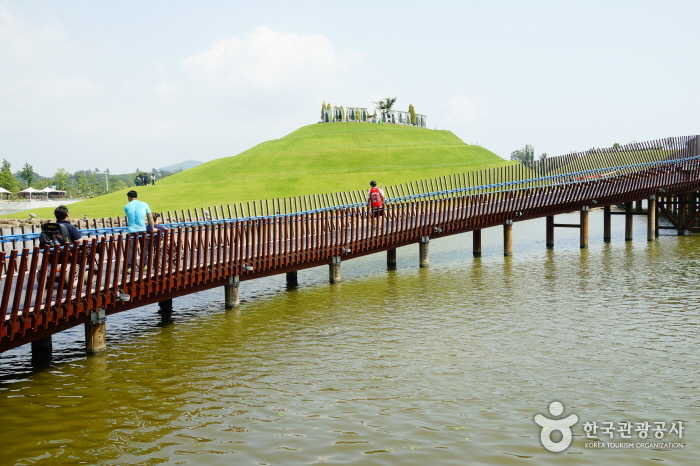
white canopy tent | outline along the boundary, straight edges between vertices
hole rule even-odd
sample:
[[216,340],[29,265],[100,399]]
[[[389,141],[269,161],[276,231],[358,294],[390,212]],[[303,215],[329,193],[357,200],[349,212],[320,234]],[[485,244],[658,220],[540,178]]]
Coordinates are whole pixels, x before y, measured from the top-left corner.
[[17,193],[22,197],[23,197],[27,198],[31,200],[33,197],[33,195],[41,193],[41,191],[31,187],[29,187]]
[[0,187],[0,199],[4,199],[9,198],[9,197],[11,194],[11,192],[4,188]]
[[52,197],[54,198],[65,197],[66,191],[60,190],[58,190],[52,187],[47,187],[39,191],[43,194],[46,194],[47,198]]

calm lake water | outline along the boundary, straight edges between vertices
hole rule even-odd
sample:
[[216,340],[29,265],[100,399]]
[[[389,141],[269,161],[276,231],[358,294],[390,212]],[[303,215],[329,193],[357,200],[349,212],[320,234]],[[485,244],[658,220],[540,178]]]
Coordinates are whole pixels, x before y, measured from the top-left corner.
[[[514,257],[502,258],[500,227],[484,232],[484,258],[472,259],[470,233],[430,242],[430,269],[418,270],[417,245],[398,249],[398,271],[386,273],[383,253],[343,263],[343,283],[329,287],[326,267],[299,272],[300,289],[286,292],[283,276],[243,283],[241,311],[224,312],[222,288],[175,300],[174,324],[162,326],[153,305],[108,318],[108,353],[87,359],[83,354],[83,328],[75,328],[54,338],[55,357],[50,369],[32,372],[26,346],[0,355],[0,464],[85,463],[310,464],[640,464],[696,464],[700,451],[700,237],[664,236],[648,246],[643,217],[635,217],[636,241],[624,243],[621,217],[614,217],[613,244],[602,245],[602,214],[591,213],[591,249],[579,251],[577,229],[558,229],[555,251],[545,251],[543,219],[514,225]],[[683,439],[667,433],[666,438],[686,444],[685,449],[587,449],[583,422],[627,422],[683,421]],[[541,446],[534,414],[543,413],[554,399],[578,416],[573,445],[565,453],[549,453]],[[561,222],[575,222],[578,216],[560,216]]]
[[61,205],[67,205],[79,201],[76,199],[62,199],[58,200],[43,200],[21,201],[0,201],[0,215],[5,215],[32,209],[37,209],[49,207],[55,207]]

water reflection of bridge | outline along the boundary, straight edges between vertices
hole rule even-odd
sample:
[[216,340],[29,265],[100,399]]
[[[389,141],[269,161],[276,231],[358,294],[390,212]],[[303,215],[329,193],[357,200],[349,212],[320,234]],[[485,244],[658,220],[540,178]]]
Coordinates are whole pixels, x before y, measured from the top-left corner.
[[[618,212],[626,218],[625,238],[632,239],[632,215],[647,215],[647,239],[654,242],[659,230],[658,215],[664,215],[679,234],[699,230],[700,153],[697,136],[666,139],[550,158],[529,166],[511,165],[386,187],[389,200],[383,217],[369,216],[362,191],[296,197],[194,210],[164,213],[169,229],[147,234],[126,235],[117,220],[94,220],[90,241],[54,250],[31,247],[32,234],[13,237],[13,242],[27,246],[11,250],[0,258],[2,296],[0,300],[0,352],[30,342],[37,361],[50,355],[51,334],[85,323],[87,350],[93,352],[104,348],[106,316],[158,301],[163,317],[167,320],[175,297],[223,285],[227,309],[237,306],[239,282],[286,272],[288,286],[296,286],[298,270],[327,264],[331,284],[340,280],[341,262],[364,255],[387,250],[387,268],[396,268],[396,247],[419,243],[419,265],[427,266],[429,240],[472,230],[474,256],[481,254],[481,229],[498,226],[503,227],[504,255],[512,254],[512,223],[546,216],[546,247],[553,247],[555,227],[579,228],[581,248],[588,247],[588,213],[591,208],[604,208],[604,241],[610,241],[610,217]],[[579,224],[555,224],[555,214],[580,211]],[[621,211],[612,211],[613,204],[624,207]]]

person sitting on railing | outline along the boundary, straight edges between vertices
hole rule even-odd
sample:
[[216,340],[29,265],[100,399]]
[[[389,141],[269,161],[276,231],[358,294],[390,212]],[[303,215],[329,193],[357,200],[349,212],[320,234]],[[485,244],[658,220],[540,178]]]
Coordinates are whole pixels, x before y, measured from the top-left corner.
[[129,233],[143,232],[147,231],[146,224],[152,225],[153,223],[150,206],[146,203],[137,199],[138,196],[136,190],[131,190],[127,193],[128,203],[124,206],[124,211],[127,218],[128,229]]
[[56,223],[46,223],[41,226],[41,233],[39,239],[39,243],[40,247],[48,247],[61,246],[68,243],[79,241],[82,236],[81,232],[68,220],[69,212],[67,207],[60,205],[53,211],[56,219]]
[[67,207],[61,205],[54,210],[54,214],[59,225],[63,225],[68,231],[70,241],[75,242],[80,240],[82,236],[80,230],[70,223],[69,219],[69,211]]
[[[130,234],[148,232],[147,223],[152,229],[153,221],[150,206],[146,203],[137,199],[138,195],[135,190],[130,190],[127,194],[128,202],[124,207],[124,211],[127,218],[128,231]],[[138,243],[139,239],[135,237],[128,242],[127,257],[127,262],[132,271],[134,267],[132,263],[134,256],[139,263],[140,257],[138,254]],[[147,236],[143,241],[143,251],[147,251],[149,247],[149,241]],[[136,243],[136,248],[133,247]]]
[[[53,249],[53,254],[58,254],[63,246],[80,241],[82,234],[68,219],[68,209],[62,205],[53,210],[56,219],[56,223],[46,223],[41,226],[41,232],[39,238],[39,243],[40,247]],[[68,264],[65,271],[62,270],[62,266],[54,268],[54,280],[59,281],[63,272],[65,279],[65,285],[69,286],[72,264]],[[77,276],[74,280],[77,284]]]
[[383,192],[377,185],[376,181],[372,180],[370,183],[370,188],[368,196],[368,206],[373,216],[384,216],[384,205],[385,197]]

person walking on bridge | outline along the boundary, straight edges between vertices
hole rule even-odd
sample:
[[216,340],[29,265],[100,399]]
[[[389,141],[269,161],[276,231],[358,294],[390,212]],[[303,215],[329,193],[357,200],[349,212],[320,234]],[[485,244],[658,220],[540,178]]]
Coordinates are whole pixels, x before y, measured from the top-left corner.
[[384,216],[384,206],[385,198],[384,193],[377,185],[376,181],[372,180],[370,183],[370,189],[368,195],[368,206],[370,210],[373,217]]

